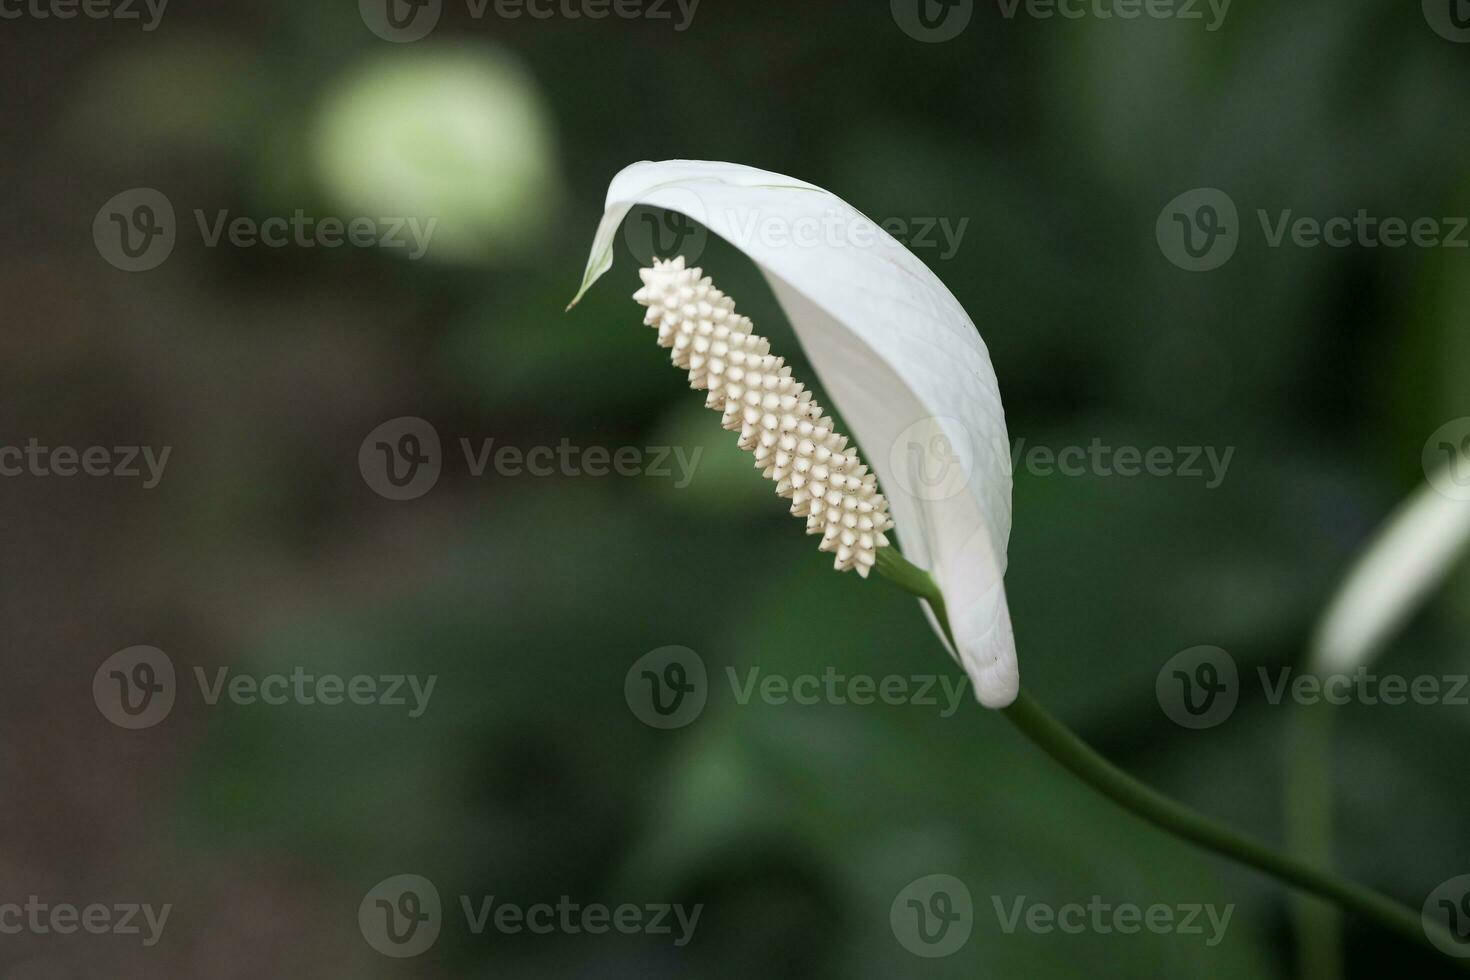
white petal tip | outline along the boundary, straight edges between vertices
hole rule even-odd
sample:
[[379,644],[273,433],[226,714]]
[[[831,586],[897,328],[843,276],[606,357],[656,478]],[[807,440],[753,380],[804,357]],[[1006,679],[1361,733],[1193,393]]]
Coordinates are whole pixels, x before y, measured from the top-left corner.
[[1019,695],[1019,678],[1013,663],[1009,670],[981,671],[974,681],[977,701],[986,708],[999,710],[1010,706]]
[[959,650],[960,659],[973,683],[977,700],[985,707],[997,709],[1009,706],[1019,694],[1019,675],[1014,634],[1003,586],[998,582],[967,605],[954,612],[964,590],[958,590],[956,595],[946,594],[946,601],[951,607],[950,622]]

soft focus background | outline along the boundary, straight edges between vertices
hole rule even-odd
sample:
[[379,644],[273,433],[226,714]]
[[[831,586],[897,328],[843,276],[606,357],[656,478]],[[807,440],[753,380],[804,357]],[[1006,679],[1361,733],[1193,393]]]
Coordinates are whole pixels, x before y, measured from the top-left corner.
[[[31,980],[78,977],[1284,977],[1292,975],[1293,932],[1282,888],[1149,830],[1066,778],[997,716],[974,706],[737,703],[726,673],[959,676],[912,601],[880,582],[836,575],[640,324],[633,232],[609,275],[568,315],[609,179],[630,161],[682,157],[746,162],[826,186],[874,218],[908,222],[912,246],[972,312],[996,362],[1013,438],[1031,446],[1233,447],[1225,479],[1017,472],[1009,587],[1025,685],[1115,760],[1159,788],[1273,843],[1282,840],[1283,746],[1292,708],[1270,703],[1255,671],[1299,664],[1315,619],[1372,529],[1419,483],[1429,434],[1470,411],[1470,287],[1464,247],[1272,247],[1256,215],[1448,217],[1470,215],[1469,47],[1441,34],[1417,3],[1235,0],[1217,31],[1204,19],[1044,19],[981,2],[960,34],[941,43],[915,37],[913,4],[711,1],[634,18],[506,17],[450,0],[425,38],[387,41],[352,0],[173,2],[158,20],[42,18],[31,0],[0,19],[0,245],[0,445],[172,447],[163,479],[1,477],[0,901],[173,903],[161,943],[124,936],[0,935],[0,975]],[[1441,881],[1470,870],[1466,707],[1343,707],[1335,750],[1340,868],[1416,908]],[[472,934],[458,908],[463,895],[515,903],[704,903],[695,937]],[[1005,933],[991,901],[1088,902],[1237,905],[1225,936]],[[194,672],[261,675],[436,674],[429,708],[206,703]],[[703,450],[693,478],[472,475],[459,443]],[[210,244],[198,221],[286,216],[437,218],[428,250]],[[1172,723],[1154,693],[1159,670],[1178,652],[1206,643],[1229,650],[1243,674],[1239,706],[1224,724],[1195,732]],[[416,959],[385,958],[358,931],[357,908],[377,882],[402,873],[431,879],[447,910],[437,944]],[[92,697],[93,675],[110,655],[140,643],[164,650],[178,670],[177,704],[160,724],[132,732],[109,722]],[[923,959],[895,938],[889,908],[906,884],[932,873],[963,879],[975,899],[974,936],[952,957]],[[633,662],[667,644],[694,649],[709,670],[708,706],[691,725],[666,732],[641,723],[623,696]],[[407,415],[432,423],[444,445],[439,483],[414,500],[386,500],[362,476],[358,450],[376,426]],[[1239,207],[1239,250],[1213,272],[1181,270],[1155,238],[1165,204],[1193,188],[1220,188]],[[1470,582],[1461,577],[1431,603],[1379,666],[1385,673],[1446,675],[1470,668]],[[93,234],[100,208],[135,187],[161,192],[178,215],[173,253],[148,272],[118,269]],[[801,354],[750,262],[712,240],[700,260],[785,353]],[[1348,924],[1349,975],[1442,975],[1442,964],[1363,923]]]

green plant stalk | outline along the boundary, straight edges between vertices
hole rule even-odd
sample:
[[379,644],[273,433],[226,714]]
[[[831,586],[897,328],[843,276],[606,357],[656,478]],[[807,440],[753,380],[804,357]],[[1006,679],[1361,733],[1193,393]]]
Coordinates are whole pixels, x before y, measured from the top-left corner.
[[[1103,795],[1148,822],[1187,841],[1265,873],[1285,883],[1374,922],[1405,939],[1444,955],[1430,939],[1429,930],[1449,934],[1446,928],[1383,895],[1282,854],[1210,820],[1137,781],[1104,759],[1024,691],[1002,712],[1018,730],[1062,766]],[[931,576],[902,557],[893,546],[878,550],[877,572],[928,603],[951,641],[943,597]],[[1470,960],[1444,957],[1464,971],[1470,973]]]
[[[1288,850],[1300,859],[1320,867],[1332,866],[1334,832],[1331,809],[1331,754],[1333,712],[1328,704],[1296,705],[1288,717],[1287,749],[1284,761],[1285,783],[1286,839]],[[1338,980],[1344,968],[1340,935],[1340,915],[1332,905],[1310,896],[1294,896],[1292,911],[1298,937],[1297,976],[1303,980]]]

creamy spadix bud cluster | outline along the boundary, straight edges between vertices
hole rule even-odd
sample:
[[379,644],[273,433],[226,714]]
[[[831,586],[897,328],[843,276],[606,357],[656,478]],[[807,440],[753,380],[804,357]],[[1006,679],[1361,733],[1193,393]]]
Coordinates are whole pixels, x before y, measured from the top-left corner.
[[706,406],[722,412],[724,428],[739,433],[739,446],[754,454],[756,467],[776,485],[776,493],[791,500],[791,514],[807,518],[807,533],[822,535],[820,550],[834,554],[837,571],[855,569],[865,578],[875,563],[877,550],[890,542],[884,533],[892,528],[887,501],[878,489],[876,479],[803,385],[792,378],[782,358],[771,355],[769,341],[753,332],[752,321],[736,312],[734,301],[717,289],[699,268],[689,268],[680,256],[640,270],[643,285],[633,298],[647,308],[645,323],[658,329],[658,344],[671,349],[673,364],[688,371],[691,388],[708,391]]

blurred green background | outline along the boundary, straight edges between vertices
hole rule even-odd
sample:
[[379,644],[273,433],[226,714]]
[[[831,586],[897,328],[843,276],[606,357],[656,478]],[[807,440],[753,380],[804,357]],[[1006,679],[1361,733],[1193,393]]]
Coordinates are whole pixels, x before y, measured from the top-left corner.
[[[162,943],[148,950],[119,937],[0,936],[5,977],[748,977],[1290,977],[1294,940],[1280,887],[1159,835],[1090,794],[980,707],[736,704],[725,672],[959,675],[913,602],[880,582],[836,575],[640,324],[635,259],[621,239],[615,269],[568,315],[609,179],[631,161],[680,157],[743,162],[824,185],[872,217],[969,221],[956,250],[914,244],[980,325],[1002,385],[1012,437],[1033,445],[1234,446],[1226,480],[1017,474],[1008,582],[1025,686],[1130,772],[1222,820],[1279,843],[1286,710],[1249,681],[1229,722],[1204,732],[1176,727],[1158,706],[1154,678],[1171,655],[1202,643],[1226,648],[1246,674],[1299,662],[1316,616],[1374,526],[1423,478],[1419,455],[1431,431],[1470,411],[1470,286],[1464,249],[1269,247],[1254,215],[1470,215],[1469,48],[1438,36],[1415,3],[1236,0],[1217,32],[1198,21],[1011,18],[984,2],[956,39],[928,44],[903,31],[888,4],[704,0],[692,18],[508,19],[449,2],[430,36],[404,44],[377,37],[350,0],[173,2],[152,32],[123,20],[1,20],[0,444],[173,446],[160,486],[105,479],[0,479],[0,619],[5,625],[0,788],[0,890],[7,896],[176,904]],[[1416,908],[1440,881],[1470,869],[1464,707],[1342,708],[1336,746],[1340,868]],[[473,935],[457,917],[458,895],[537,901],[704,903],[695,941],[679,949],[660,936]],[[235,672],[435,673],[439,684],[422,718],[384,707],[206,705],[188,682],[225,665]],[[1042,902],[1237,903],[1225,940],[1208,949],[1199,936],[1005,933],[990,896]],[[423,259],[377,248],[205,247],[193,212],[263,219],[300,210],[311,216],[433,215],[439,223]],[[471,477],[459,439],[520,446],[703,447],[692,485],[659,478]],[[178,706],[157,728],[123,732],[100,715],[88,692],[99,663],[133,643],[166,650],[182,677]],[[358,933],[357,905],[376,882],[402,872],[432,879],[448,913],[434,949],[412,961],[383,958]],[[624,700],[624,674],[644,653],[673,643],[696,650],[711,674],[709,705],[691,726],[664,732],[641,724]],[[1192,187],[1222,188],[1241,209],[1241,247],[1223,268],[1195,274],[1173,266],[1154,239],[1164,204]],[[975,935],[952,957],[923,960],[894,938],[889,905],[909,881],[938,872],[962,878],[975,897]],[[445,443],[444,475],[427,495],[397,503],[372,492],[356,462],[366,433],[400,415],[430,420]],[[104,262],[90,231],[103,202],[136,186],[161,190],[179,214],[177,246],[159,268],[134,275]],[[1470,665],[1470,581],[1459,577],[1394,647],[1384,671],[1446,674]],[[789,328],[751,263],[714,240],[700,260],[781,350],[801,360]],[[1364,924],[1348,924],[1349,975],[1439,975],[1443,965]]]

